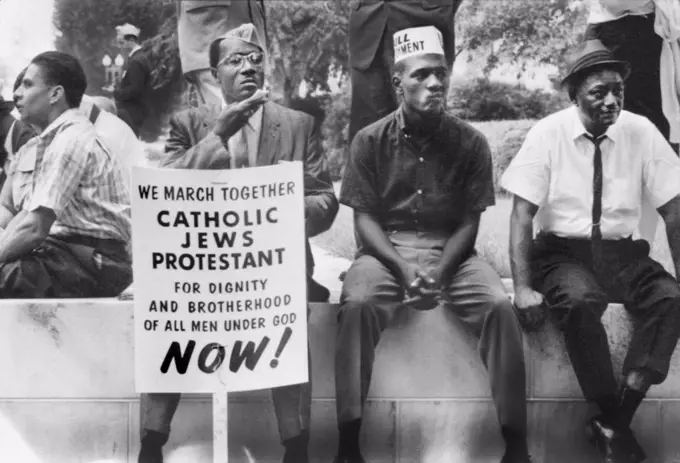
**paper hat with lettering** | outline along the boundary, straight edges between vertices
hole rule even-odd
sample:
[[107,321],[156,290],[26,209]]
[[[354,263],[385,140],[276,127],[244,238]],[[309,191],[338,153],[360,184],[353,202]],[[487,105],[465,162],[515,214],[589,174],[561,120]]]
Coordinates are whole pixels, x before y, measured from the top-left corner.
[[444,55],[443,41],[443,37],[440,31],[434,26],[424,26],[422,27],[408,28],[395,33],[393,36],[394,47],[395,63],[412,56],[427,54],[433,54]]
[[256,46],[264,51],[264,45],[255,26],[251,23],[246,23],[234,29],[230,30],[223,35],[217,38],[213,43],[219,42],[225,39],[236,39]]
[[135,26],[128,23],[124,24],[116,27],[117,34],[124,36],[131,35],[136,37],[139,38],[140,33],[140,29]]

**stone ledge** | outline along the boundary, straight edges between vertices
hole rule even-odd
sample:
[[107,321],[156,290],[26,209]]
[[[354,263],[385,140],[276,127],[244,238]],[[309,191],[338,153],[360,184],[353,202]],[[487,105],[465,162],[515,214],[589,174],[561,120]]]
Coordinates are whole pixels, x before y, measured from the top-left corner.
[[[139,409],[133,381],[133,302],[111,299],[81,300],[0,300],[0,358],[5,380],[0,382],[0,432],[12,445],[0,445],[0,461],[17,461],[10,452],[26,456],[21,462],[46,463],[111,461],[134,463],[138,451]],[[497,462],[502,450],[485,372],[475,352],[475,340],[460,329],[455,316],[439,308],[424,313],[401,309],[379,346],[362,439],[367,458],[377,462]],[[551,325],[526,337],[531,452],[541,461],[556,463],[591,460],[595,456],[583,437],[582,425],[588,411],[563,348],[561,337]],[[330,461],[336,445],[333,357],[337,304],[313,304],[310,321],[313,385],[312,462]],[[281,451],[268,390],[230,394],[230,454],[233,461],[243,461],[246,447],[259,463],[280,461]],[[668,381],[654,389],[635,420],[634,428],[650,455],[649,462],[667,463],[680,455],[680,443],[674,435],[680,419],[680,370],[676,356]],[[181,402],[166,451],[167,463],[207,463],[211,461],[212,420],[210,395],[189,395]],[[620,365],[631,328],[623,308],[613,304],[604,316],[616,365]]]
[[[0,362],[9,381],[0,381],[0,399],[39,398],[135,398],[133,374],[133,302],[110,299],[75,299],[71,300],[0,300]],[[399,400],[417,399],[484,398],[490,396],[486,373],[476,353],[476,341],[461,329],[454,315],[436,307],[433,311],[421,312],[404,309],[399,311],[392,326],[386,330],[377,351],[374,379],[369,397]],[[546,399],[581,398],[581,393],[565,352],[561,335],[549,324],[541,331],[525,335],[529,399]],[[312,351],[312,369],[315,399],[334,399],[334,348],[337,304],[312,304],[309,335]],[[616,368],[620,367],[630,335],[630,322],[621,305],[611,305],[603,318],[609,337]],[[651,390],[651,398],[680,399],[680,359],[675,355],[667,382]],[[236,394],[244,400],[268,398],[267,390]]]

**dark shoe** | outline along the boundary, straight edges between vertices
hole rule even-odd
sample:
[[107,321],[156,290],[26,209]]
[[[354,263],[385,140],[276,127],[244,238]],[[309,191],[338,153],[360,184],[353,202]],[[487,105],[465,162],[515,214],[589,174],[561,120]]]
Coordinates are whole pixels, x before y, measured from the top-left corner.
[[532,459],[530,455],[525,452],[521,453],[506,451],[500,463],[532,463]]
[[163,456],[162,451],[163,445],[167,442],[168,436],[158,432],[148,430],[144,430],[145,435],[141,442],[141,447],[138,459],[138,463],[163,463]]
[[309,459],[306,447],[304,450],[294,451],[286,450],[283,457],[282,463],[309,463]]
[[629,463],[628,456],[623,445],[623,435],[618,429],[603,422],[601,417],[596,417],[591,420],[586,427],[586,430],[589,442],[598,450],[602,459],[602,463]]
[[294,438],[290,439],[284,442],[285,450],[282,463],[309,463],[308,448],[309,437],[308,433],[304,433]]
[[647,457],[645,452],[635,437],[633,431],[629,429],[621,430],[622,439],[621,437],[621,453],[628,457],[627,463],[642,463]]
[[361,455],[359,455],[352,457],[340,456],[336,456],[333,461],[333,463],[366,463],[364,459]]
[[138,463],[163,463],[162,447],[142,446],[138,458]]

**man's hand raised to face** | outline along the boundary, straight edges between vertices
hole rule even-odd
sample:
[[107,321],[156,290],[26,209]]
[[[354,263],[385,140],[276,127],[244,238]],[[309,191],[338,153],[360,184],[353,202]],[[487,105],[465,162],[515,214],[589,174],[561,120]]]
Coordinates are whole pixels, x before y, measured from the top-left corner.
[[217,135],[225,142],[230,138],[247,123],[248,119],[256,112],[259,107],[267,101],[269,95],[269,91],[265,89],[258,89],[248,98],[243,101],[226,105],[218,117],[214,132]]

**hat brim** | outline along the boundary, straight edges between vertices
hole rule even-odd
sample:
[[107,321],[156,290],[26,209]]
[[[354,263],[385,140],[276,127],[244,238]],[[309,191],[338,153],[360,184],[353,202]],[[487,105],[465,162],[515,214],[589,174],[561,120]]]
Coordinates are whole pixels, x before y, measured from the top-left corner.
[[615,67],[619,67],[621,70],[622,77],[624,81],[630,76],[631,70],[630,62],[618,60],[602,60],[597,62],[575,69],[562,79],[560,84],[563,88],[569,81],[576,77],[581,76],[596,67],[606,66]]

